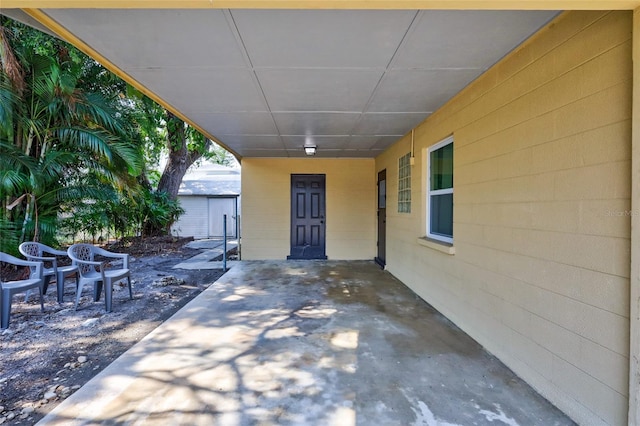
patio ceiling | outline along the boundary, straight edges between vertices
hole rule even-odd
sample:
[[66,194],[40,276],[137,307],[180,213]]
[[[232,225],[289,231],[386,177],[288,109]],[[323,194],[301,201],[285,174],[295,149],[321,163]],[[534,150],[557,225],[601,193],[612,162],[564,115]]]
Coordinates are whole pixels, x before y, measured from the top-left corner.
[[[502,57],[521,43],[556,15],[554,11],[343,10],[168,9],[43,9],[40,18],[54,31],[62,30],[108,62],[109,66],[240,157],[302,157],[304,144],[317,145],[319,157],[374,157],[417,125]],[[3,9],[2,14],[18,17],[21,11]]]

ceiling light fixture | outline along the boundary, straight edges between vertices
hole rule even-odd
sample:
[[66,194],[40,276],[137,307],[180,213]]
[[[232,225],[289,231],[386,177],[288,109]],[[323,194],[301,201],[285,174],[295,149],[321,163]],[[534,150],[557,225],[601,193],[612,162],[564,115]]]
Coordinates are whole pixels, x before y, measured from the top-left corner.
[[309,156],[314,156],[316,153],[316,146],[304,146],[304,150],[306,155]]

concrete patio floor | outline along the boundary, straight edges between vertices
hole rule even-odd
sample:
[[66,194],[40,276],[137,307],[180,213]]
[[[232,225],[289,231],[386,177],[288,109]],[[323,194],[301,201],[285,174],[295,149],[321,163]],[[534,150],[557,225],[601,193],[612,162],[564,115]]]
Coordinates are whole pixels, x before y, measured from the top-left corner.
[[39,424],[252,425],[289,424],[302,425],[566,425],[572,422],[465,334],[390,275],[370,262],[320,261],[245,261],[237,263],[228,273],[51,412]]

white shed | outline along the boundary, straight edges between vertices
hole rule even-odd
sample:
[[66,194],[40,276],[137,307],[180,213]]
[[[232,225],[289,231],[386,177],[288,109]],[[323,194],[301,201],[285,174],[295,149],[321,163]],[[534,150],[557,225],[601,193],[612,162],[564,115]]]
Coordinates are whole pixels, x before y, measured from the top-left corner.
[[204,164],[197,168],[190,169],[184,177],[179,190],[178,197],[181,205],[185,212],[172,227],[172,233],[181,236],[192,236],[196,239],[222,237],[224,233],[223,220],[223,214],[227,214],[227,236],[235,238],[239,237],[239,227],[238,214],[240,207],[240,169],[227,167],[215,164]]

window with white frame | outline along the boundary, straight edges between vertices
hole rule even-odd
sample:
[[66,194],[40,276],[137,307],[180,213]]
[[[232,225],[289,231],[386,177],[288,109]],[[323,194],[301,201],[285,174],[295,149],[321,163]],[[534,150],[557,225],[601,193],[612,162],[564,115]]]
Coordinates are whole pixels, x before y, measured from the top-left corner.
[[440,142],[434,145],[428,149],[427,170],[428,181],[427,184],[427,237],[437,240],[453,244],[453,135]]
[[407,152],[407,154],[399,158],[398,190],[398,213],[411,213],[411,173],[410,158],[411,154]]

